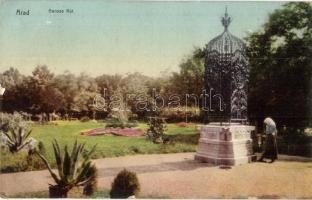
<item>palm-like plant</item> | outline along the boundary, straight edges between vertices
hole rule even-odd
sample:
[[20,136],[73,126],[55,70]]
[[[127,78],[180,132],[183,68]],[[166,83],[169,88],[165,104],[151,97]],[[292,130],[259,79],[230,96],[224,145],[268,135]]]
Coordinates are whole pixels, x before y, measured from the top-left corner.
[[20,126],[16,128],[10,128],[8,132],[4,131],[2,133],[7,137],[6,141],[6,145],[8,146],[10,152],[15,153],[19,151],[32,142],[30,141],[32,140],[28,139],[28,138],[31,132],[31,130],[26,133],[25,134],[26,129],[24,126]]
[[81,186],[85,187],[89,187],[96,182],[96,178],[97,170],[94,164],[93,165],[90,158],[94,151],[96,146],[93,147],[91,151],[85,153],[85,144],[78,144],[76,140],[73,147],[71,154],[68,151],[67,145],[65,145],[63,157],[59,145],[55,139],[53,143],[52,141],[55,156],[58,173],[58,175],[52,171],[51,167],[46,158],[38,152],[38,154],[46,165],[50,173],[56,184],[49,187],[50,197],[59,197],[66,198],[68,193],[72,188]]

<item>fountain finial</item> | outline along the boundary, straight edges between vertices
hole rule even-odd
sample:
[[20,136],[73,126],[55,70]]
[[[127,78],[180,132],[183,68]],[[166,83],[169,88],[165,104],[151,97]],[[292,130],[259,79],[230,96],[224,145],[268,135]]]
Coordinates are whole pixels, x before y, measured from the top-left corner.
[[229,25],[231,22],[231,17],[228,16],[227,10],[227,6],[226,5],[224,17],[223,16],[221,21],[223,26],[224,26],[226,32],[226,30],[227,30]]

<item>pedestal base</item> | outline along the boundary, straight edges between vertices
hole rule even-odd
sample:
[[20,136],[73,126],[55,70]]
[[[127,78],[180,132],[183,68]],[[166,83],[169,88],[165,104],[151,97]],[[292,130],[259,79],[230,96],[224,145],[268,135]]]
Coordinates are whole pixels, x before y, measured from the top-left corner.
[[202,162],[209,163],[216,165],[228,165],[233,166],[237,165],[244,164],[256,161],[256,155],[254,155],[238,158],[215,158],[204,155],[196,154],[194,159]]
[[217,165],[236,165],[248,163],[252,162],[256,158],[253,154],[252,149],[251,131],[255,129],[255,127],[251,126],[235,124],[225,125],[210,124],[206,125],[199,126],[201,136],[200,137],[196,155],[195,154],[195,159],[200,161],[205,162],[211,163]]

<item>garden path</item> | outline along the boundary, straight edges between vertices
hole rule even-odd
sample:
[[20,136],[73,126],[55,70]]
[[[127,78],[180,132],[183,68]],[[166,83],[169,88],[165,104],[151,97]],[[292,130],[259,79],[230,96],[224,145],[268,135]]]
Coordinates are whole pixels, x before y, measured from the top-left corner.
[[[99,187],[108,190],[114,177],[121,169],[126,168],[137,173],[141,184],[141,194],[145,196],[156,196],[176,198],[211,198],[222,197],[226,198],[233,197],[262,197],[271,198],[278,197],[297,198],[308,197],[312,198],[312,190],[311,186],[312,178],[312,162],[308,160],[302,160],[290,161],[293,157],[285,156],[280,156],[282,159],[272,164],[260,163],[255,163],[237,166],[230,169],[224,169],[204,163],[199,163],[193,159],[195,153],[179,153],[175,154],[163,154],[141,155],[101,159],[95,161],[99,171]],[[53,183],[47,170],[38,171],[3,174],[0,175],[0,193],[7,195],[29,192],[48,190],[48,183]]]

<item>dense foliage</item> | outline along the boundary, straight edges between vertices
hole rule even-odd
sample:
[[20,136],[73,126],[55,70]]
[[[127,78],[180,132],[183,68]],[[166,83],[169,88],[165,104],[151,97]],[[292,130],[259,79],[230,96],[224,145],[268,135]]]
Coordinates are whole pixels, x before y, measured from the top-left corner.
[[149,120],[149,124],[148,122],[149,127],[147,131],[147,135],[148,139],[152,140],[155,143],[164,143],[164,139],[165,132],[167,127],[166,126],[165,119],[164,118],[156,117],[150,117]]
[[249,113],[251,118],[261,120],[266,116],[271,116],[276,120],[278,125],[284,125],[302,127],[307,126],[312,120],[311,114],[312,104],[312,34],[312,8],[310,2],[297,2],[295,3],[287,3],[280,9],[274,11],[269,17],[268,21],[264,24],[263,28],[247,37],[250,73],[249,94]]
[[0,152],[0,172],[3,173],[8,173],[25,171],[40,170],[44,169],[46,168],[44,164],[40,158],[35,154],[29,154],[25,151],[21,151],[13,154],[10,152],[2,149]]
[[[45,65],[36,67],[30,76],[22,75],[16,68],[11,68],[0,74],[0,82],[6,89],[3,99],[3,107],[4,111],[9,112],[17,111],[34,120],[43,121],[53,119],[61,119],[82,118],[82,120],[106,117],[110,114],[114,119],[116,114],[115,109],[126,110],[118,113],[120,121],[125,122],[131,118],[144,119],[148,116],[153,116],[158,115],[158,109],[161,109],[162,105],[167,105],[170,99],[170,95],[179,95],[180,103],[168,107],[180,106],[183,112],[184,104],[193,105],[197,104],[193,101],[186,102],[185,95],[188,93],[193,93],[200,94],[203,84],[203,60],[202,56],[204,51],[198,48],[194,50],[194,54],[182,61],[180,65],[181,71],[158,78],[151,78],[138,73],[129,74],[125,76],[117,75],[103,75],[93,78],[83,73],[77,76],[68,72],[57,75],[53,74]],[[157,98],[159,97],[163,98],[163,101]],[[95,103],[96,99],[101,101]],[[195,82],[197,84],[189,84]]]
[[140,190],[140,184],[136,174],[133,172],[132,172],[125,169],[118,173],[118,174],[115,178],[112,184],[112,187],[110,193],[110,197],[113,198],[117,198],[121,199],[123,198],[127,198],[134,195],[136,196],[139,194]]

